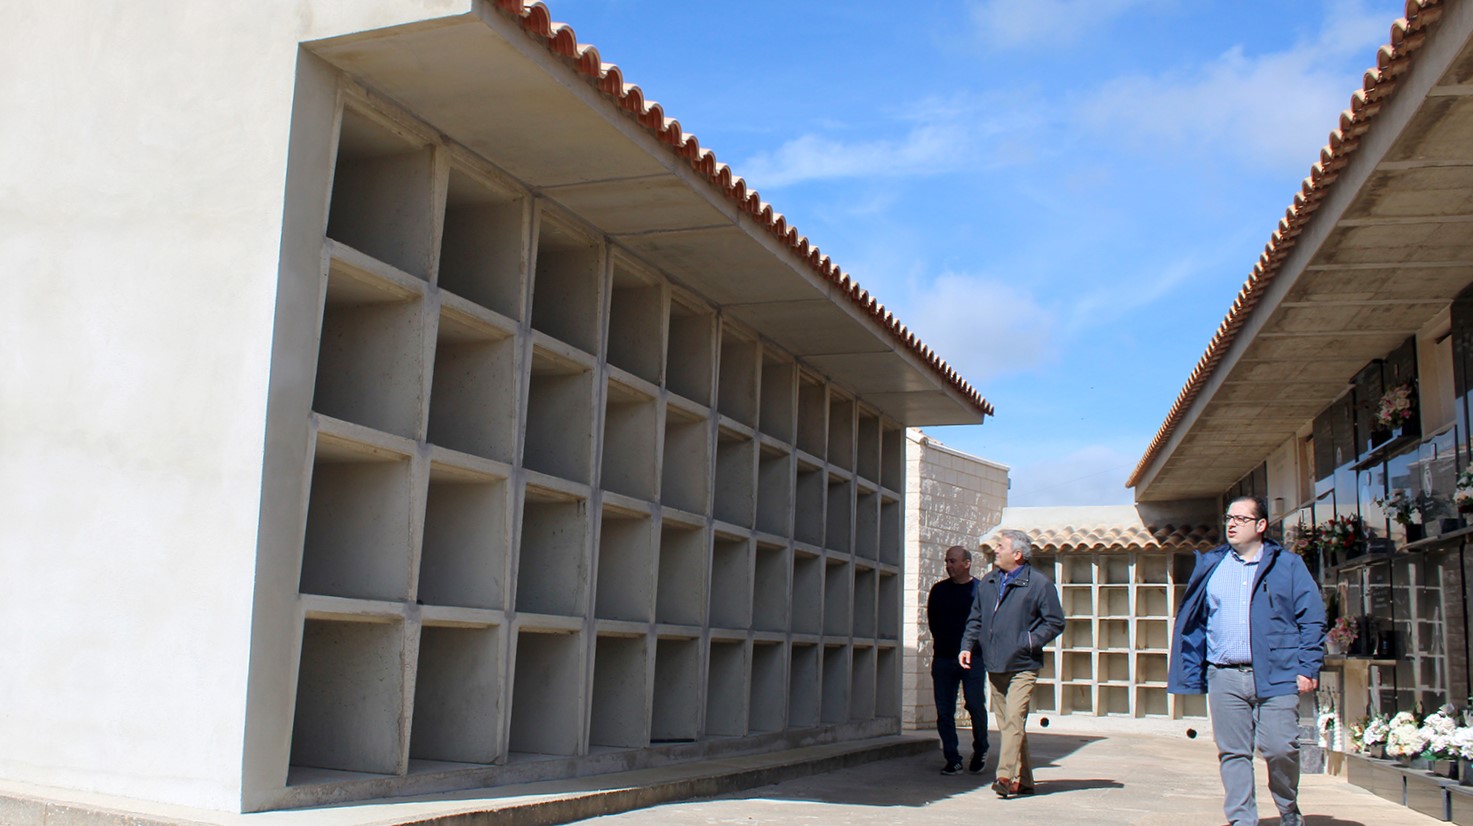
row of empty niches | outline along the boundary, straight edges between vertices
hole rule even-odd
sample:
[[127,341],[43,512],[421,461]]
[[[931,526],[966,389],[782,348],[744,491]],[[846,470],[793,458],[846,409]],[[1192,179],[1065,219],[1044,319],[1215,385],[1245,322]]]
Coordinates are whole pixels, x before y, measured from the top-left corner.
[[361,622],[308,618],[304,626],[291,749],[294,783],[330,781],[336,772],[387,774],[455,768],[455,764],[489,764],[539,755],[575,756],[587,750],[623,749],[897,716],[900,661],[895,647],[799,644],[781,642],[662,637],[600,633],[593,636],[591,690],[584,695],[589,642],[583,633],[522,628],[514,637],[512,674],[507,674],[505,628],[424,625],[415,631],[399,621]]

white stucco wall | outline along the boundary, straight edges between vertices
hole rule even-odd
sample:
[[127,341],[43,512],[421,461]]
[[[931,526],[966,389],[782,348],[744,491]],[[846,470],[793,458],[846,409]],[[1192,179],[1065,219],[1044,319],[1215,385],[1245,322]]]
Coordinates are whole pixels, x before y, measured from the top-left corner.
[[[902,726],[921,729],[933,727],[936,719],[930,674],[931,642],[925,615],[926,600],[931,584],[945,577],[944,552],[951,545],[962,545],[975,552],[981,535],[998,524],[1007,502],[1009,468],[947,447],[916,429],[908,429],[906,449],[905,594],[903,641],[906,653],[902,689]],[[973,569],[975,575],[987,570],[985,561],[974,556]],[[959,721],[965,720],[965,712],[959,712]]]
[[241,807],[242,760],[254,582],[283,572],[257,569],[260,498],[290,121],[300,41],[465,11],[470,1],[401,0],[228,4],[75,0],[12,4],[0,29],[0,213],[0,259],[7,295],[0,308],[0,577],[6,592],[0,603],[0,778],[222,809]]

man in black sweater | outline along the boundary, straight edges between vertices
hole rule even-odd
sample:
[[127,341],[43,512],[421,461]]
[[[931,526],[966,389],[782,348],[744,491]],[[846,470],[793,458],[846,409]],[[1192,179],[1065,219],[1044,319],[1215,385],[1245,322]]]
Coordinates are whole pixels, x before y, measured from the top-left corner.
[[945,760],[942,775],[956,775],[962,771],[962,763],[955,721],[955,712],[959,686],[964,696],[964,705],[972,721],[972,750],[969,771],[980,774],[985,765],[989,747],[985,698],[986,681],[982,669],[963,669],[958,661],[960,646],[974,598],[977,582],[971,575],[971,553],[962,546],[952,546],[945,552],[945,566],[948,577],[935,583],[930,590],[927,602],[927,619],[933,643],[933,661],[931,671],[937,715],[937,727]]

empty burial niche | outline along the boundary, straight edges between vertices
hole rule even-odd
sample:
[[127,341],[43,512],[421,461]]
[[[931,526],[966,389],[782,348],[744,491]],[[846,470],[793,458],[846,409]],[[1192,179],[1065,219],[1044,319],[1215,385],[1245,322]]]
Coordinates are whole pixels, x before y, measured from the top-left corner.
[[1086,619],[1079,620],[1066,620],[1066,624],[1062,639],[1063,646],[1067,648],[1082,649],[1092,648],[1094,639],[1090,620]]
[[892,573],[880,572],[878,578],[877,634],[880,639],[895,640],[899,635],[899,614],[901,602],[899,577]]
[[758,465],[756,530],[784,537],[791,536],[791,504],[794,473],[791,453],[764,443],[759,449]]
[[402,600],[408,597],[412,548],[410,464],[407,457],[385,454],[322,434],[317,439],[310,490],[300,582],[301,593],[369,599]]
[[523,303],[523,278],[526,240],[524,198],[490,183],[475,173],[452,167],[449,176],[437,285],[444,289],[515,320],[521,320]]
[[750,540],[725,536],[719,534],[714,537],[712,555],[710,626],[731,629],[747,629],[751,623],[751,608],[752,602]]
[[691,414],[678,406],[668,405],[666,414],[660,500],[663,505],[696,514],[705,514],[708,508],[710,463],[709,421]]
[[589,567],[587,556],[587,501],[528,486],[524,499],[521,538],[517,568],[516,609],[520,612],[582,617],[585,613],[586,584]]
[[692,307],[682,302],[672,301],[670,306],[669,337],[667,351],[666,386],[669,391],[705,406],[710,405],[714,364],[715,318],[710,312]]
[[900,684],[899,665],[900,659],[895,648],[880,647],[876,652],[876,677],[875,716],[882,718],[895,718],[900,716]]
[[1099,653],[1098,658],[1098,668],[1096,676],[1098,682],[1107,683],[1126,683],[1130,682],[1129,655],[1123,652],[1119,653]]
[[800,458],[797,464],[794,523],[794,537],[797,541],[820,547],[824,540],[825,520],[824,511],[827,492],[827,476],[823,468],[806,465]]
[[426,508],[418,597],[423,604],[495,609],[504,608],[505,575],[510,541],[509,486],[506,480],[434,464],[431,469]]
[[503,671],[499,666],[501,644],[499,628],[440,627],[426,624],[421,630],[411,729],[410,756],[413,760],[490,764],[499,757]]
[[1075,651],[1062,653],[1062,666],[1061,677],[1064,682],[1093,682],[1095,678],[1092,652],[1086,651]]
[[594,240],[544,215],[539,224],[531,319],[533,328],[592,355],[597,353],[600,339],[600,286],[603,261],[601,248]]
[[861,413],[859,417],[856,451],[856,473],[861,477],[877,483],[881,483],[881,430],[880,421],[877,416]]
[[1126,686],[1100,686],[1098,690],[1099,702],[1099,714],[1103,716],[1125,716],[1130,714],[1130,699],[1131,689]]
[[852,483],[841,477],[831,475],[828,479],[826,521],[825,547],[845,553],[852,552],[851,538],[852,490]]
[[785,546],[765,545],[759,541],[756,550],[752,627],[757,630],[779,632],[788,631],[789,581],[790,564],[788,551]]
[[850,636],[850,607],[852,583],[851,567],[848,563],[832,558],[826,558],[824,568],[823,633],[830,636]]
[[[387,622],[342,622],[307,618],[304,627],[291,747],[292,766],[394,775],[400,770],[404,679],[402,662],[403,634],[400,624]],[[310,782],[316,778],[295,773],[302,782]]]
[[801,450],[821,459],[825,458],[828,441],[827,430],[827,418],[829,410],[826,388],[820,381],[800,372],[798,384],[797,447]]
[[779,731],[783,729],[787,703],[786,667],[787,659],[785,646],[775,642],[755,642],[752,648],[752,676],[749,697],[749,730],[754,732]]
[[657,539],[653,520],[647,515],[632,514],[605,507],[600,531],[595,615],[599,618],[640,622],[653,620],[656,576],[655,565]]
[[313,405],[317,412],[409,439],[418,438],[423,387],[423,307],[418,295],[336,261],[331,265],[323,314]]
[[828,461],[842,468],[853,471],[854,467],[855,406],[853,400],[837,397],[830,400],[828,427]]
[[647,637],[606,636],[600,635],[596,640],[590,726],[590,745],[596,747],[625,748],[641,748],[648,744],[649,726],[647,715],[649,641]]
[[608,363],[656,385],[660,383],[664,350],[663,290],[658,281],[639,274],[617,261],[613,268],[607,355]]
[[876,608],[878,576],[874,569],[856,566],[854,576],[853,633],[856,638],[874,638],[876,634]]
[[1099,620],[1099,647],[1103,649],[1120,650],[1130,650],[1129,620],[1123,619],[1117,620]]
[[795,550],[794,555],[792,599],[792,632],[802,634],[819,634],[823,632],[823,599],[824,561],[822,557]]
[[744,642],[712,640],[710,646],[709,671],[707,683],[706,734],[710,736],[741,736],[747,733],[747,712],[746,703],[748,694]]
[[428,277],[432,246],[433,216],[431,201],[433,174],[433,152],[431,147],[392,128],[380,120],[349,108],[344,110],[334,173],[327,236],[423,280]]
[[851,675],[850,719],[858,721],[873,719],[875,715],[876,696],[875,692],[876,686],[875,650],[868,646],[856,646],[853,650],[853,665]]
[[1135,616],[1140,617],[1167,617],[1169,610],[1167,586],[1137,586],[1136,595],[1137,602]]
[[755,486],[754,482],[756,443],[751,437],[722,428],[718,434],[715,490],[713,513],[716,519],[747,528],[752,528],[755,505]]
[[700,644],[697,639],[673,638],[659,638],[656,643],[656,654],[650,738],[651,744],[691,742],[698,737],[700,714]]
[[602,446],[601,480],[600,485],[604,489],[647,501],[655,500],[657,484],[657,440],[659,436],[658,406],[655,399],[625,385],[610,381],[607,388]]
[[781,359],[769,352],[764,352],[761,369],[760,414],[758,430],[787,443],[792,443],[794,439],[796,380],[796,367],[792,362]]
[[509,334],[455,313],[444,311],[437,332],[429,411],[428,440],[433,444],[506,463],[514,462],[517,436],[517,392],[519,368],[515,338]]
[[579,708],[583,671],[584,653],[580,634],[564,632],[549,633],[523,628],[517,636],[514,684],[510,720],[509,752],[536,755],[572,755],[578,752],[583,716]]
[[850,663],[850,650],[847,645],[823,645],[822,680],[822,704],[820,718],[822,723],[841,723],[849,721]]
[[1121,617],[1130,617],[1130,596],[1128,586],[1099,586],[1100,616]]
[[756,342],[737,334],[729,327],[722,328],[717,404],[720,414],[752,427],[756,428],[758,416],[758,372],[759,356]]
[[1163,688],[1143,687],[1135,689],[1136,702],[1135,707],[1136,716],[1151,717],[1166,717],[1169,713],[1169,703],[1167,690]]
[[1039,682],[1035,686],[1030,705],[1030,711],[1058,713],[1055,697],[1056,685]]
[[893,491],[903,491],[905,487],[906,436],[903,429],[883,428],[881,436],[881,485]]
[[794,643],[791,650],[791,666],[789,674],[788,714],[788,724],[790,728],[804,728],[820,724],[821,700],[820,663],[819,646]]
[[702,626],[705,618],[706,584],[707,533],[701,528],[666,521],[661,527],[656,604],[656,622],[663,624]]
[[882,497],[880,508],[880,537],[878,551],[879,562],[889,565],[899,565],[901,557],[902,527],[903,512],[900,501]]
[[562,360],[540,349],[534,349],[525,422],[524,466],[533,470],[585,484],[590,483],[593,395],[592,372],[579,365]]
[[866,490],[858,490],[856,497],[856,513],[854,543],[854,553],[856,557],[871,560],[877,560],[879,555],[880,510],[878,493]]

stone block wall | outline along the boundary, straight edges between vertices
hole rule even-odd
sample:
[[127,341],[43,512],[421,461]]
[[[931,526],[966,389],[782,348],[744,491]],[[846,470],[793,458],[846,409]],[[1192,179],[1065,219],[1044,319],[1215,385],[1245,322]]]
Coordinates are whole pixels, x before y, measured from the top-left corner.
[[[932,584],[944,576],[944,550],[953,545],[963,545],[974,552],[973,574],[986,571],[986,561],[974,556],[980,535],[997,526],[1008,500],[1009,468],[953,449],[915,429],[908,429],[906,443],[906,492],[903,647],[902,726],[918,730],[933,727],[936,719],[929,671],[932,659],[931,640],[925,617],[926,598]],[[962,725],[967,720],[965,711],[959,708],[957,721]]]

